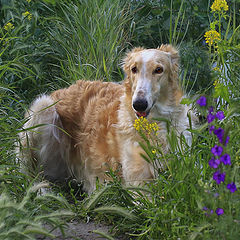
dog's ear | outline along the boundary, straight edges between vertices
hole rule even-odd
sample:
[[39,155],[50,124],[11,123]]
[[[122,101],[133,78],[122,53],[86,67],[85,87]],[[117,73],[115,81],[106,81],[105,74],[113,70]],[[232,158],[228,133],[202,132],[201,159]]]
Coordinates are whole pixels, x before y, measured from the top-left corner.
[[131,62],[132,59],[134,54],[143,50],[145,49],[141,47],[136,47],[138,48],[133,48],[131,51],[127,52],[125,57],[123,59],[122,63],[122,67],[126,74],[128,72]]
[[180,59],[178,51],[176,48],[169,44],[162,44],[158,49],[158,50],[163,51],[169,53],[170,56],[173,64],[173,66],[174,64],[177,68],[179,64],[179,59]]
[[172,64],[172,79],[178,79],[179,65],[179,59],[180,59],[178,51],[176,48],[169,44],[162,44],[158,49],[158,50],[163,51],[167,53],[168,53],[169,56],[171,60]]

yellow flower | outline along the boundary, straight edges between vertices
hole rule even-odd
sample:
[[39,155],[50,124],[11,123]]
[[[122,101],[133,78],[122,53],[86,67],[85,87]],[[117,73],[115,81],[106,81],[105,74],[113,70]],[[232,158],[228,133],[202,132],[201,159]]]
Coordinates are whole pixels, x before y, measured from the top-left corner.
[[0,43],[2,43],[4,45],[8,44],[9,42],[8,38],[0,38]]
[[213,84],[216,88],[219,82],[218,80],[215,80]]
[[30,0],[25,0],[29,3],[32,1]]
[[220,36],[220,32],[219,34],[216,30],[209,30],[211,31],[207,31],[204,36],[205,38],[206,43],[210,45],[210,46],[214,44],[212,43],[216,43],[221,40]]
[[221,12],[222,10],[224,11],[228,11],[228,6],[226,0],[215,0],[212,5],[211,8],[212,11],[215,12]]
[[217,72],[221,72],[220,68],[218,67],[214,67],[213,70]]
[[10,31],[10,30],[14,29],[14,25],[13,24],[9,22],[10,23],[7,23],[4,27],[4,28],[6,31]]
[[142,130],[142,131],[146,132],[146,134],[150,135],[151,133],[155,133],[153,134],[157,135],[157,131],[159,130],[159,126],[154,122],[155,123],[150,123],[146,118],[142,117],[141,117],[137,119],[136,118],[134,125],[133,125],[134,127],[138,132]]
[[31,20],[32,16],[32,15],[29,11],[25,11],[27,12],[22,13],[23,16],[28,18],[28,20]]
[[157,149],[153,149],[152,152],[154,155],[155,155],[157,151],[155,150]]

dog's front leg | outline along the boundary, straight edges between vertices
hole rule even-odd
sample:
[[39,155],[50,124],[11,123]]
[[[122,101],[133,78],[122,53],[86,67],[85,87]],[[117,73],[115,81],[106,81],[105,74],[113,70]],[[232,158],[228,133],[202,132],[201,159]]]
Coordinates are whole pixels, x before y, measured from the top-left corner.
[[140,155],[144,154],[144,150],[141,148],[137,142],[131,143],[133,142],[127,141],[125,144],[125,146],[122,151],[123,151],[122,156],[122,165],[123,177],[126,185],[141,185],[145,182],[147,182],[153,179],[153,175],[151,170],[152,166]]

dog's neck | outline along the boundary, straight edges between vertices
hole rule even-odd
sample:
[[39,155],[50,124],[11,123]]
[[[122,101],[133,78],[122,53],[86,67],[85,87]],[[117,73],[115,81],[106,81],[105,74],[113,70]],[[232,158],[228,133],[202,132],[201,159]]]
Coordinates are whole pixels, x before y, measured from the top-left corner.
[[151,111],[152,114],[151,114],[153,118],[165,118],[171,120],[177,121],[179,116],[180,115],[182,111],[182,107],[180,103],[180,100],[182,96],[181,92],[180,91],[178,92],[173,94],[172,92],[171,95],[173,96],[166,98],[162,97],[164,96],[159,96],[152,110]]

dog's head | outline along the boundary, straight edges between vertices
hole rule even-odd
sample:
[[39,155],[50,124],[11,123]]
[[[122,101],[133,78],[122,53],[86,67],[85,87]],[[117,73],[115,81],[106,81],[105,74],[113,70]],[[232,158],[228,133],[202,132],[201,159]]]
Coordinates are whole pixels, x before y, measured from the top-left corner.
[[174,93],[178,87],[178,64],[179,56],[177,50],[170,45],[162,45],[161,47],[156,49],[152,49],[136,48],[127,54],[123,62],[123,68],[126,74],[126,79],[125,84],[132,97],[131,100],[132,107],[138,117],[147,117],[151,110],[153,106],[157,101],[163,102],[169,100],[169,98],[173,98]]

